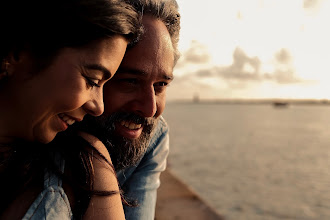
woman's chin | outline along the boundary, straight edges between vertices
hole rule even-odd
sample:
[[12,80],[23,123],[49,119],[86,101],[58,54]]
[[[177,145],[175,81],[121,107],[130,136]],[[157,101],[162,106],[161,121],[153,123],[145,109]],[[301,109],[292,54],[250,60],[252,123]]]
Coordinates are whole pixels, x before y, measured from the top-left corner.
[[57,133],[58,132],[48,132],[50,133],[45,133],[42,135],[38,134],[40,135],[36,136],[35,141],[39,142],[43,144],[47,144],[51,142],[55,137]]

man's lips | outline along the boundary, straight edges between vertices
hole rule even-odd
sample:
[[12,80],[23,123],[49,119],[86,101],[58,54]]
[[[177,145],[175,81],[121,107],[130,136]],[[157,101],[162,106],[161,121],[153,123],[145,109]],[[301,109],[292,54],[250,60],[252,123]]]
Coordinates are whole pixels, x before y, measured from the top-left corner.
[[132,130],[141,128],[142,126],[141,124],[137,124],[129,121],[121,121],[120,123],[121,125],[126,127],[127,128]]
[[126,121],[125,120],[115,123],[117,124],[116,129],[116,133],[124,137],[131,139],[135,139],[139,137],[141,137],[140,136],[142,132],[143,128],[142,124],[137,124],[131,121]]

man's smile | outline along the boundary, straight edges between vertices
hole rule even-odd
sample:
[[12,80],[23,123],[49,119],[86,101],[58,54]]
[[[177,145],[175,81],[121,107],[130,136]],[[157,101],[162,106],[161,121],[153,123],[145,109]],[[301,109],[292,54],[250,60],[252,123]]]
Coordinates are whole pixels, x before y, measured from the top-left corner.
[[137,124],[133,122],[129,121],[124,121],[124,120],[119,123],[123,126],[125,126],[127,128],[132,129],[130,130],[138,129],[142,127],[142,124]]
[[142,124],[137,124],[131,121],[127,121],[123,120],[124,121],[117,122],[116,125],[117,125],[115,130],[117,134],[126,138],[133,139],[139,138],[142,132],[143,128]]

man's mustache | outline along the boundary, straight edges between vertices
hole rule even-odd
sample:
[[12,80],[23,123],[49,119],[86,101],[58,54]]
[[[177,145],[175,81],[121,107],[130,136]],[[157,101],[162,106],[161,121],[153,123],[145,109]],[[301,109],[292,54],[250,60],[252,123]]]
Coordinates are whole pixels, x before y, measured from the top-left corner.
[[[112,161],[116,169],[119,170],[136,164],[142,157],[146,151],[153,131],[158,121],[158,118],[152,117],[143,117],[134,113],[124,112],[117,112],[110,115],[104,115],[96,117],[89,115],[85,116],[84,120],[78,123],[73,124],[68,130],[73,132],[82,131],[89,133],[101,140],[111,155]],[[139,124],[141,124],[143,129],[141,134],[139,138],[135,139],[131,139],[124,137],[120,135],[115,132],[117,124],[119,127],[122,121]]]
[[101,117],[105,117],[108,121],[109,123],[114,122],[112,123],[123,121],[127,121],[132,122],[136,124],[140,124],[143,126],[147,126],[153,124],[155,120],[154,118],[149,118],[143,117],[133,113],[127,112],[118,112],[114,113],[109,116],[99,116]]
[[143,127],[143,131],[150,135],[152,128],[156,122],[156,118],[152,117],[143,117],[134,113],[128,112],[116,112],[110,115],[103,115],[96,117],[89,115],[85,116],[83,121],[76,123],[72,126],[72,130],[78,130],[87,132],[97,137],[102,140],[106,136],[115,131],[117,122],[126,121],[132,122],[136,124],[141,124]]

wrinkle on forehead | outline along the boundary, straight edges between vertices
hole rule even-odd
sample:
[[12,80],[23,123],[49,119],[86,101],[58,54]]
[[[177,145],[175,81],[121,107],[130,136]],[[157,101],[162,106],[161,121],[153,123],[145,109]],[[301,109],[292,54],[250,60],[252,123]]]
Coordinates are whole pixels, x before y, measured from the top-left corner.
[[[155,58],[154,60],[158,62],[153,64],[166,69],[170,66],[171,68],[170,70],[166,70],[167,73],[172,72],[174,65],[174,51],[170,35],[164,23],[160,20],[150,16],[146,15],[143,19],[143,23],[145,30],[145,32],[141,40],[141,44],[143,43],[146,45],[148,45],[147,50],[149,50]],[[169,61],[171,61],[171,65],[167,65]],[[166,60],[163,58],[168,58]],[[152,42],[154,43],[147,43]]]
[[156,18],[145,15],[143,18],[143,23],[145,27],[145,31],[142,37],[138,43],[133,47],[126,51],[126,53],[118,73],[123,72],[128,72],[145,73],[145,77],[173,77],[172,75],[174,64],[174,51],[171,40],[170,35],[164,23]]
[[160,20],[151,16],[147,15],[145,15],[143,19],[143,23],[145,31],[141,40],[142,41],[151,42],[149,41],[153,41],[156,43],[149,45],[155,47],[153,48],[147,48],[150,49],[154,49],[155,55],[162,52],[166,50],[170,50],[173,51],[173,55],[174,55],[174,51],[170,35],[164,23]]

